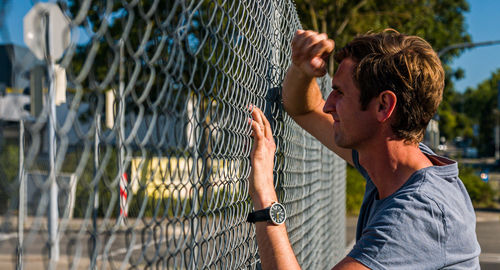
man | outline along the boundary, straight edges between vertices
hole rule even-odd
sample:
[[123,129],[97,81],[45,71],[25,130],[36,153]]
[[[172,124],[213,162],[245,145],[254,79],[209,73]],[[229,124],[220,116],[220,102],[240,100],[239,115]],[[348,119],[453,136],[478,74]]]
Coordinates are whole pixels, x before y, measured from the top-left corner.
[[[339,65],[331,83],[333,90],[325,102],[314,77],[326,75],[325,60],[333,50],[334,42],[325,35],[310,31],[298,30],[292,42],[292,64],[283,83],[283,103],[287,112],[295,121],[329,148],[359,170],[366,179],[366,190],[358,222],[356,243],[350,253],[332,269],[479,269],[478,258],[480,251],[475,232],[475,216],[470,199],[458,175],[457,162],[436,155],[420,142],[423,138],[426,126],[435,113],[441,100],[444,86],[444,73],[439,58],[428,43],[419,37],[400,34],[394,31],[358,36],[334,55]],[[256,210],[267,209],[278,200],[273,185],[273,158],[275,147],[268,121],[258,108],[253,108],[251,122],[254,139],[249,192]],[[274,217],[273,222],[257,222],[252,212],[248,220],[255,222],[257,238],[263,269],[300,269],[290,245],[285,226]]]

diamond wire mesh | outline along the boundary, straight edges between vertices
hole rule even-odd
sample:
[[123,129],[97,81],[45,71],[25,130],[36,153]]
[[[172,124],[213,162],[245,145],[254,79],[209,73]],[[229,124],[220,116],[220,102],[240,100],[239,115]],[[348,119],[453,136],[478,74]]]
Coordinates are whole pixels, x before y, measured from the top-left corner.
[[[252,103],[262,108],[270,120],[277,145],[274,174],[278,194],[288,213],[287,226],[291,243],[303,269],[324,269],[332,266],[344,255],[345,163],[296,125],[284,111],[281,102],[281,83],[290,61],[290,42],[300,23],[292,1],[267,1],[163,1],[145,0],[140,1],[71,1],[58,3],[71,21],[72,42],[57,66],[65,69],[67,82],[66,99],[51,113],[48,96],[39,115],[20,121],[19,176],[9,185],[8,207],[1,219],[0,249],[9,265],[27,269],[35,267],[85,269],[163,268],[170,269],[223,269],[258,268],[259,261],[253,226],[244,221],[252,206],[248,196],[249,154],[252,140],[246,119],[250,116],[247,106]],[[54,66],[44,63],[45,76],[41,87],[45,96],[51,95],[50,86],[57,79]],[[58,220],[54,223],[50,217],[52,183],[58,183]],[[324,92],[331,89],[328,78],[319,81]],[[54,124],[55,140],[49,140],[50,123]],[[49,154],[51,146],[56,150],[53,156]],[[50,234],[54,227],[58,234]]]

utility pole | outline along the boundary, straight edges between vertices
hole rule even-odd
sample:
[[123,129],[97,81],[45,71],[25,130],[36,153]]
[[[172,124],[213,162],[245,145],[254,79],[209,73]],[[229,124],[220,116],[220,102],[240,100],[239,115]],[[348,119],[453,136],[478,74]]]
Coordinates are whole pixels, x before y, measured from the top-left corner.
[[498,162],[500,158],[500,79],[497,83],[497,108],[495,114],[496,123],[494,131],[495,133],[495,160],[498,164]]

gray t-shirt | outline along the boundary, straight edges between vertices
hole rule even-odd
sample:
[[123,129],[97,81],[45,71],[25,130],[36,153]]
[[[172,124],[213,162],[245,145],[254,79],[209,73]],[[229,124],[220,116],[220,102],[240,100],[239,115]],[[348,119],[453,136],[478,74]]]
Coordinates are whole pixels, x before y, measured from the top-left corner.
[[371,269],[479,269],[479,258],[480,250],[475,231],[475,214],[468,194],[462,182],[458,176],[458,167],[456,162],[436,155],[427,146],[420,144],[420,150],[432,160],[438,160],[446,165],[428,167],[415,172],[401,188],[387,198],[379,200],[377,189],[365,170],[359,163],[358,153],[353,150],[353,160],[356,167],[366,179],[366,189],[357,225],[356,244],[348,255]]

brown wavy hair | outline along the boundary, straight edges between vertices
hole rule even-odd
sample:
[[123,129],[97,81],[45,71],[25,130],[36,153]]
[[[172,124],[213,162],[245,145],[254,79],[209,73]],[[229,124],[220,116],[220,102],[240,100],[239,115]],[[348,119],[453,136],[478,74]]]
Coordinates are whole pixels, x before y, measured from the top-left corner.
[[335,60],[339,63],[346,58],[350,58],[356,62],[353,73],[353,80],[361,91],[360,100],[362,110],[366,110],[370,101],[384,91],[389,90],[394,92],[397,98],[395,110],[395,117],[391,124],[392,130],[397,137],[409,143],[417,143],[423,140],[426,127],[436,112],[438,106],[441,101],[444,87],[444,72],[439,58],[429,43],[420,37],[401,34],[392,29],[387,29],[380,33],[370,33],[358,36],[341,49],[335,53]]

